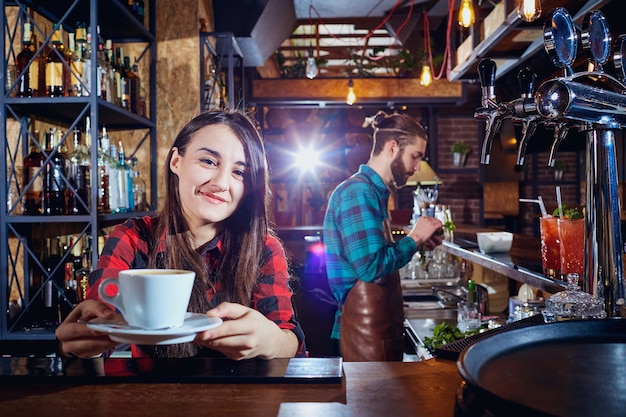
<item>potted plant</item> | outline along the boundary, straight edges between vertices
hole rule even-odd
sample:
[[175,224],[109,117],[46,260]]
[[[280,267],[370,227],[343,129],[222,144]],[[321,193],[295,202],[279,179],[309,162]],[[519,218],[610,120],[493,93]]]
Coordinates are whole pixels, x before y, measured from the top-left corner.
[[467,156],[471,149],[467,144],[461,141],[457,141],[451,146],[451,150],[453,154],[453,162],[454,166],[464,166]]

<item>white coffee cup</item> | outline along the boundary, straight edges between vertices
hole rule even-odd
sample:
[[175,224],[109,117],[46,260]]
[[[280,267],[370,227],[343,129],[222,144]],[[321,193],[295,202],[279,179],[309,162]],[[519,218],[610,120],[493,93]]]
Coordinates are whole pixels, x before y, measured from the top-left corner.
[[[118,278],[106,278],[99,285],[98,292],[103,301],[116,307],[121,313],[130,326],[146,329],[162,329],[181,326],[184,322],[196,273],[192,271],[165,269],[133,269],[120,271]],[[117,294],[111,295],[115,290],[117,288]]]

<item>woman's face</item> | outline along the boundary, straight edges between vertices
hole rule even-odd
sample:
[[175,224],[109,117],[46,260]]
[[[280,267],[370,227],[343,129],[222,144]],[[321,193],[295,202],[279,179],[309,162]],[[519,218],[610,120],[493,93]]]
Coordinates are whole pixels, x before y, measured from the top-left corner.
[[192,137],[186,148],[184,156],[178,153],[178,149],[174,148],[169,168],[178,176],[180,199],[183,213],[192,230],[202,226],[221,222],[231,216],[239,206],[244,196],[244,177],[248,169],[245,156],[243,145],[228,126],[218,124],[207,126],[197,131]]

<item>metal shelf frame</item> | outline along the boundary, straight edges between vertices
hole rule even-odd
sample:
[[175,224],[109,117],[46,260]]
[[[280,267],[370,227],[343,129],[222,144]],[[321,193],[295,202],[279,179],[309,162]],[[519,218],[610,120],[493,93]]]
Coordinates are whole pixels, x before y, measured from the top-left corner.
[[[34,241],[37,230],[63,230],[81,237],[91,235],[93,247],[91,261],[95,267],[99,256],[97,243],[98,233],[102,228],[122,222],[128,217],[148,214],[135,212],[102,215],[97,212],[97,192],[91,192],[88,213],[83,215],[51,216],[24,216],[8,207],[8,190],[11,178],[15,181],[22,174],[15,169],[29,150],[29,145],[34,138],[29,130],[32,120],[48,121],[72,128],[90,117],[93,142],[91,152],[91,167],[97,167],[97,139],[100,126],[105,125],[109,131],[138,130],[146,133],[127,155],[132,155],[141,147],[147,147],[152,160],[156,160],[157,151],[156,134],[156,75],[155,0],[146,0],[149,26],[144,26],[119,0],[57,0],[53,1],[27,0],[0,0],[0,11],[5,34],[0,40],[0,49],[3,53],[0,59],[1,82],[0,89],[0,139],[2,143],[0,158],[0,172],[10,172],[10,176],[0,183],[0,287],[0,340],[50,340],[55,338],[53,328],[23,328],[30,305],[44,285],[43,280],[36,294],[30,294],[30,269],[33,264],[41,267],[40,254],[35,249],[39,243]],[[88,22],[91,33],[91,50],[98,51],[96,28],[100,28],[102,37],[117,43],[129,43],[146,44],[138,60],[149,64],[149,108],[146,117],[131,113],[98,97],[94,90],[89,96],[52,98],[43,97],[19,98],[10,93],[17,85],[7,85],[5,78],[9,59],[16,57],[15,45],[20,45],[23,24],[31,11],[38,17],[65,26],[67,30],[73,31],[73,24],[78,21]],[[16,284],[22,301],[21,311],[17,319],[9,322],[10,292]],[[150,163],[150,206],[157,207],[157,165]],[[7,123],[10,119],[19,122],[20,127],[15,146],[11,148],[7,135]],[[97,80],[97,61],[94,54],[90,68],[92,80]],[[98,177],[93,169],[90,179],[91,190],[98,190]],[[48,276],[43,278],[48,282],[65,261],[66,255]],[[50,40],[43,37],[40,30],[37,34],[43,45]],[[10,15],[18,18],[9,22],[7,11],[14,8]],[[42,46],[35,54],[44,53]]]
[[[232,109],[238,108],[243,110],[246,106],[244,89],[245,81],[245,75],[242,52],[233,33],[225,32],[200,32],[200,97],[201,109],[205,111],[221,107]],[[217,98],[218,104],[213,104]],[[225,86],[225,93],[221,90]]]

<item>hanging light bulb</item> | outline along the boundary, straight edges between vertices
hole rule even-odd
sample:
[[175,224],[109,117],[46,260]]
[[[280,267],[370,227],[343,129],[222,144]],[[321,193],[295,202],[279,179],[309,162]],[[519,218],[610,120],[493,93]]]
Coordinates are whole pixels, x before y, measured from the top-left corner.
[[432,84],[433,79],[431,70],[430,66],[426,63],[424,63],[422,67],[422,69],[420,77],[420,85],[427,87]]
[[356,101],[356,96],[354,90],[353,80],[350,77],[348,84],[348,92],[346,98],[346,103],[349,105],[353,105]]
[[532,22],[538,19],[542,13],[541,4],[541,0],[516,0],[516,10],[520,18],[524,21],[528,22]]
[[469,28],[475,21],[475,15],[473,6],[471,0],[462,0],[459,12],[458,19],[459,25],[464,26],[462,27]]
[[305,71],[307,78],[312,79],[314,78],[318,75],[319,71],[316,62],[315,58],[313,55],[313,50],[311,47],[309,50],[308,58],[307,58]]

